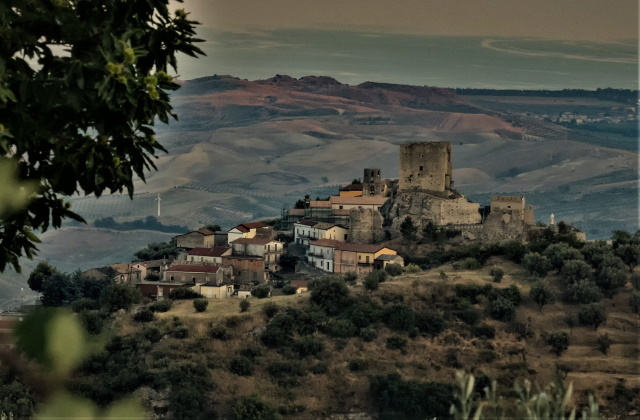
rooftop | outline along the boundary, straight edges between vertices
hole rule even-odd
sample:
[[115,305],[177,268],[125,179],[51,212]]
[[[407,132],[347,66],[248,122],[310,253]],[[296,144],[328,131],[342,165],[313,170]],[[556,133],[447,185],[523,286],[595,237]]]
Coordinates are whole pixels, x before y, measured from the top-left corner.
[[321,222],[322,223],[317,223],[314,227],[314,228],[323,230],[327,230],[332,228],[335,227],[339,227],[345,229],[347,229],[340,225],[335,223],[331,223]]
[[231,249],[227,247],[214,247],[212,248],[195,248],[191,249],[188,253],[189,256],[202,256],[219,257]]
[[340,187],[340,191],[362,191],[363,189],[363,185],[361,184],[353,184],[353,183],[341,188]]
[[392,261],[396,259],[401,258],[399,255],[392,255],[384,254],[377,257],[376,260],[385,261]]
[[317,221],[305,219],[299,220],[301,221],[296,222],[296,224],[300,224],[312,227],[317,225],[320,223]]
[[165,271],[170,272],[180,272],[201,273],[215,273],[218,271],[219,267],[211,265],[176,265],[170,267]]
[[348,243],[343,242],[336,246],[336,249],[343,251],[361,252],[370,253],[374,253],[379,251],[387,247],[379,244],[370,244]]
[[330,204],[362,205],[382,205],[389,199],[386,197],[371,196],[365,197],[358,197],[330,196]]
[[290,282],[291,286],[292,286],[300,288],[308,288],[308,280],[293,280]]
[[313,200],[309,202],[309,207],[314,208],[321,208],[326,207],[330,208],[331,206],[331,202],[329,201],[317,201]]
[[238,225],[233,228],[237,229],[244,233],[248,232],[253,229],[264,228],[268,228],[269,226],[262,222],[252,222],[248,223],[243,223]]
[[114,269],[117,273],[122,274],[126,274],[135,272],[139,272],[142,271],[136,268],[135,268],[130,264],[122,263],[118,263],[120,264],[113,264],[108,267],[110,267]]
[[273,239],[265,238],[261,238],[255,237],[253,238],[239,238],[229,243],[234,244],[250,244],[265,245],[273,242],[282,243]]
[[339,244],[343,244],[344,243],[336,240],[328,239],[320,239],[310,243],[310,245],[320,246],[331,247],[336,248]]

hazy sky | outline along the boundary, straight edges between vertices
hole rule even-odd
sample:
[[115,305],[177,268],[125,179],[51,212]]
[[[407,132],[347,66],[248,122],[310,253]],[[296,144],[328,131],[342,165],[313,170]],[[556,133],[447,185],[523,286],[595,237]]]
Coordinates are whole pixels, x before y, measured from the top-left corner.
[[399,32],[429,35],[534,37],[574,40],[606,40],[638,38],[638,17],[639,9],[637,0],[314,0],[185,0],[181,7],[192,13],[191,17],[206,26],[242,31],[258,29],[295,28],[306,27],[328,29],[346,29],[383,32]]

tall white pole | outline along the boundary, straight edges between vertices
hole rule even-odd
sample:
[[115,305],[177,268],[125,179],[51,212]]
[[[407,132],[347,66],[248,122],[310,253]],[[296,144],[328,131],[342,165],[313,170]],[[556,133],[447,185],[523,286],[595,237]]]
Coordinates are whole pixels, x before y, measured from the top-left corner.
[[160,195],[158,192],[158,197],[156,199],[157,203],[158,201],[158,205],[157,214],[159,218],[161,215],[161,200]]

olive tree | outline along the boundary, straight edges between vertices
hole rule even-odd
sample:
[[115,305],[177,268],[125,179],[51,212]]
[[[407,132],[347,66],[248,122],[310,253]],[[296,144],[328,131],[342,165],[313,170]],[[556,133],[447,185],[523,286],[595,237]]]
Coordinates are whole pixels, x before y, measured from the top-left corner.
[[0,167],[14,166],[15,183],[30,182],[33,189],[28,201],[18,208],[0,214],[0,273],[10,264],[20,271],[19,256],[34,257],[39,240],[33,232],[60,227],[64,218],[85,221],[73,211],[66,197],[77,193],[99,195],[126,191],[132,198],[134,177],[145,180],[145,171],[155,167],[154,160],[158,152],[166,151],[155,139],[153,127],[157,120],[166,123],[175,116],[169,103],[169,93],[179,87],[167,73],[172,68],[177,72],[176,54],[181,53],[196,57],[203,52],[193,44],[201,40],[195,38],[194,24],[182,9],[170,14],[167,0],[106,0],[102,1],[74,0],[55,1],[41,0],[4,0],[0,5]]

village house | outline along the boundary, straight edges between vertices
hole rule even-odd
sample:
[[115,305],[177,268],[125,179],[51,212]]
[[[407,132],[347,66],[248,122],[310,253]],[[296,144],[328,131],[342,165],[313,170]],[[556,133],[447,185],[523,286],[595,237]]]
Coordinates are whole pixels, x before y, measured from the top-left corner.
[[222,256],[222,262],[223,266],[228,266],[232,268],[232,273],[231,277],[235,283],[247,285],[267,282],[271,279],[271,275],[269,271],[265,270],[265,264],[263,258],[258,256],[238,255],[230,255],[228,256]]
[[199,293],[203,295],[206,298],[220,299],[233,297],[234,289],[234,285],[231,283],[222,283],[218,284],[214,283],[206,283],[199,286]]
[[294,240],[295,244],[304,246],[308,246],[310,240],[319,239],[311,236],[314,231],[312,227],[319,223],[318,221],[304,219],[294,223]]
[[212,282],[219,283],[223,282],[223,270],[216,266],[210,265],[199,265],[194,264],[190,265],[175,265],[167,268],[164,274],[164,281],[169,282],[181,282],[191,284],[193,285]]
[[294,240],[296,244],[308,247],[310,242],[319,239],[330,239],[342,241],[346,241],[348,237],[348,229],[336,223],[320,222],[309,220],[300,220],[294,224]]
[[320,239],[310,243],[309,249],[306,254],[308,262],[312,267],[319,269],[328,273],[334,273],[334,249],[343,242],[330,239]]
[[384,270],[388,264],[397,264],[404,267],[404,259],[398,255],[382,254],[375,258],[373,266],[374,270]]
[[362,209],[360,208],[379,210],[382,205],[388,200],[388,198],[379,196],[357,197],[351,197],[331,196],[329,200],[330,201],[332,210],[339,210]]
[[379,244],[367,244],[341,243],[336,246],[334,250],[334,273],[340,274],[344,274],[349,272],[353,272],[359,275],[368,273],[374,270],[374,261],[382,255],[397,255],[396,251]]
[[215,242],[216,236],[215,232],[207,229],[200,229],[198,230],[189,232],[185,234],[175,236],[176,241],[176,245],[178,248],[189,249],[202,247],[209,248],[215,246]]
[[339,196],[342,197],[358,197],[363,196],[363,184],[353,184],[353,183],[339,189]]
[[142,281],[136,285],[142,296],[147,298],[156,299],[168,298],[171,291],[178,288],[189,287],[189,285],[181,282],[172,282],[150,281]]
[[188,251],[186,258],[188,262],[199,262],[217,265],[222,265],[222,256],[231,255],[232,251],[229,247],[220,247],[206,248],[194,248]]
[[122,263],[124,264],[113,264],[109,266],[116,271],[116,283],[120,284],[124,284],[134,286],[138,283],[143,279],[142,275],[142,271],[134,266],[134,264]]
[[273,230],[271,226],[269,226],[262,222],[252,222],[250,223],[246,223],[240,224],[236,226],[228,231],[228,243],[230,244],[234,241],[240,238],[253,238],[257,236],[269,238],[273,237]]
[[264,268],[272,272],[276,272],[280,271],[279,261],[284,249],[284,245],[282,242],[271,239],[261,238],[240,238],[231,242],[234,256],[253,256],[262,257],[264,264]]
[[166,259],[158,259],[160,260],[155,260],[139,262],[133,262],[132,265],[137,269],[141,271],[141,278],[144,280],[160,280],[163,276],[163,272],[165,268],[169,266],[170,261]]
[[291,286],[296,288],[296,294],[298,294],[308,292],[308,280],[292,280],[290,283]]

